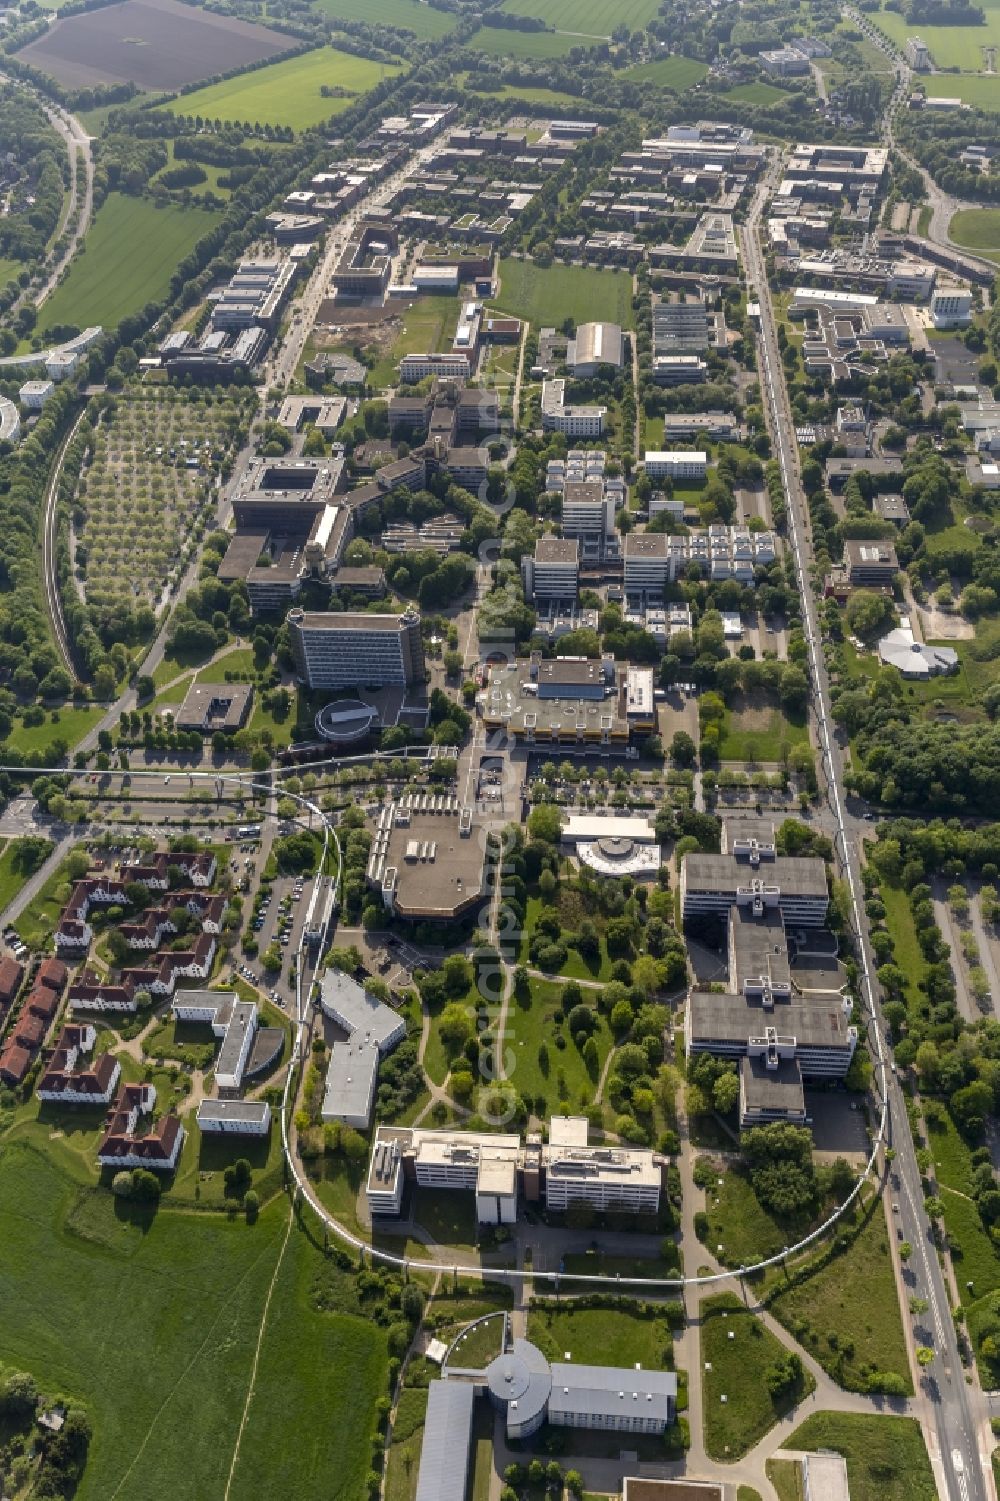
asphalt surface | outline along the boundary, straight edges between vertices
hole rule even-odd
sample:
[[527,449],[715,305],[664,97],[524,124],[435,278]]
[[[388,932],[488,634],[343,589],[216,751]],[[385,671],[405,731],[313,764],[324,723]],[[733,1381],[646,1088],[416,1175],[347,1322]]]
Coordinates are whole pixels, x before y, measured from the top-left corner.
[[927,1341],[937,1354],[921,1384],[937,1440],[939,1477],[951,1501],[986,1501],[992,1495],[984,1476],[977,1431],[986,1414],[971,1410],[983,1406],[967,1389],[950,1310],[950,1298],[923,1207],[921,1180],[901,1089],[888,1064],[880,997],[872,980],[876,968],[863,901],[859,854],[866,829],[862,808],[845,798],[843,754],[832,724],[829,686],[816,605],[809,579],[808,511],[800,479],[797,446],[778,345],[775,317],[757,230],[768,189],[763,184],[755,199],[743,237],[747,286],[760,302],[759,373],[775,456],[779,459],[788,505],[788,535],[796,565],[809,658],[814,713],[822,762],[821,778],[836,828],[835,854],[851,894],[853,931],[861,962],[863,995],[871,1020],[867,1035],[875,1063],[873,1093],[877,1106],[887,1105],[887,1141],[896,1151],[891,1190],[900,1209],[892,1216],[914,1251],[904,1279],[903,1298],[918,1294],[929,1301]]

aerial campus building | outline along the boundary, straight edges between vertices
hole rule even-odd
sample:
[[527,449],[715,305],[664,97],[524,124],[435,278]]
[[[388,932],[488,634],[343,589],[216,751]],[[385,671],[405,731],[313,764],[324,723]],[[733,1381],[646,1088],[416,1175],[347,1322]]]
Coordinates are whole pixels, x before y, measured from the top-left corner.
[[538,1133],[530,1133],[522,1145],[519,1135],[382,1126],[376,1129],[366,1189],[367,1201],[372,1215],[399,1215],[407,1180],[428,1187],[475,1192],[477,1221],[486,1224],[510,1224],[516,1222],[519,1194],[528,1202],[545,1202],[546,1208],[561,1212],[578,1203],[597,1211],[614,1210],[650,1215],[658,1212],[665,1160],[652,1150],[588,1144],[588,1121],[582,1117],[553,1117],[545,1144]]
[[406,1034],[406,1023],[395,1010],[364,989],[353,977],[337,969],[329,968],[320,983],[320,1005],[323,1013],[347,1035],[332,1044],[321,1113],[324,1122],[340,1122],[364,1130],[370,1123],[380,1059],[395,1047]]
[[741,1127],[778,1120],[804,1123],[808,1120],[803,1085],[806,1079],[829,1081],[845,1077],[859,1041],[850,999],[828,984],[813,985],[808,978],[797,983],[785,927],[802,930],[799,942],[808,942],[807,929],[822,925],[828,905],[824,862],[814,857],[795,859],[777,856],[770,833],[749,831],[738,837],[726,855],[686,855],[681,872],[682,913],[685,919],[721,918],[727,927],[728,987],[724,993],[695,989],[689,994],[685,1026],[686,1053],[705,1052],[738,1060],[740,1081],[739,1115]]
[[453,920],[478,906],[486,894],[485,877],[486,849],[480,826],[474,822],[472,810],[451,793],[412,793],[382,807],[378,814],[367,867],[367,882],[380,897],[387,912],[404,919],[440,922]]
[[207,1026],[220,1044],[213,1068],[217,1097],[203,1100],[198,1107],[197,1122],[201,1131],[247,1135],[266,1135],[270,1125],[270,1107],[266,1102],[242,1099],[244,1082],[270,1067],[280,1055],[284,1045],[284,1035],[280,1028],[258,1026],[258,1009],[255,1003],[240,1000],[234,993],[208,990],[177,990],[172,1000],[170,1009],[176,1021]]
[[547,1421],[552,1426],[634,1434],[662,1434],[675,1418],[678,1379],[673,1371],[580,1364],[568,1360],[552,1364],[530,1340],[510,1336],[505,1317],[501,1352],[482,1370],[451,1368],[442,1379],[430,1383],[415,1501],[464,1501],[468,1478],[475,1399],[486,1397],[497,1412],[504,1415],[508,1441],[531,1438]]
[[425,665],[419,613],[411,609],[401,614],[335,613],[317,613],[294,609],[288,615],[292,649],[300,678],[311,689],[336,689],[352,686],[412,685],[424,681]]

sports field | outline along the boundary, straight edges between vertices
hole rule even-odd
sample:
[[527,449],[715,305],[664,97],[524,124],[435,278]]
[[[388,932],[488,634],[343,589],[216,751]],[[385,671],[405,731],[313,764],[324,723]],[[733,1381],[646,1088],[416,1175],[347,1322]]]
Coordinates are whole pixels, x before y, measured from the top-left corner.
[[920,80],[923,84],[929,97],[961,98],[965,103],[988,110],[1000,111],[1000,74],[965,73],[961,74],[920,75]]
[[169,205],[161,209],[149,200],[111,192],[99,210],[86,237],[84,253],[74,261],[68,275],[44,305],[40,319],[41,330],[61,324],[116,326],[121,318],[142,308],[147,302],[163,299],[176,266],[217,220],[212,211]]
[[[314,1241],[296,1225],[285,1244],[287,1202],[279,1197],[251,1227],[241,1218],[117,1204],[108,1192],[96,1192],[92,1151],[97,1131],[77,1122],[65,1136],[36,1120],[0,1144],[0,1193],[4,1207],[4,1253],[0,1261],[0,1364],[29,1371],[44,1389],[65,1394],[86,1407],[94,1433],[77,1501],[194,1501],[227,1495],[234,1501],[281,1494],[307,1501],[355,1501],[364,1493],[376,1399],[385,1390],[385,1333],[361,1315],[351,1277],[337,1273]],[[227,1485],[266,1308],[259,1363],[230,1489]]]
[[500,266],[500,290],[496,305],[503,311],[530,321],[536,330],[542,326],[560,326],[566,318],[573,318],[577,323],[601,320],[615,322],[627,328],[632,324],[631,294],[631,277],[625,271],[612,271],[580,266],[554,266],[543,268],[519,259],[502,259]]
[[538,18],[559,31],[583,33],[593,36],[609,36],[616,25],[625,24],[632,30],[643,29],[658,12],[658,0],[505,0],[502,8],[506,13]]
[[572,35],[560,32],[522,32],[500,28],[484,27],[469,39],[467,46],[491,55],[516,58],[549,58],[565,56],[575,48],[590,48],[606,40],[603,35]]
[[458,15],[432,8],[423,0],[317,0],[316,8],[332,18],[364,22],[370,25],[395,27],[410,30],[420,39],[434,39],[449,33],[457,25]]
[[[917,32],[929,48],[936,67],[944,69],[957,68],[969,73],[980,73],[983,67],[982,46],[987,45],[1000,46],[1000,4],[981,0],[987,23],[982,26],[915,26],[899,12],[883,9],[870,17],[902,50],[908,37]],[[958,80],[948,79],[949,87],[944,87],[945,80],[941,79],[941,87],[932,91],[939,95],[958,94],[960,90],[949,86]],[[935,82],[934,75],[918,75],[922,83]]]
[[[287,126],[295,130],[305,130],[349,108],[362,95],[384,79],[400,73],[400,65],[378,63],[325,46],[277,64],[247,73],[180,97],[169,106],[174,112],[220,120]],[[320,91],[324,85],[348,91],[341,97],[323,97]]]
[[636,82],[650,82],[662,87],[681,92],[701,81],[708,72],[707,66],[699,61],[676,54],[641,64],[626,70],[623,76]]

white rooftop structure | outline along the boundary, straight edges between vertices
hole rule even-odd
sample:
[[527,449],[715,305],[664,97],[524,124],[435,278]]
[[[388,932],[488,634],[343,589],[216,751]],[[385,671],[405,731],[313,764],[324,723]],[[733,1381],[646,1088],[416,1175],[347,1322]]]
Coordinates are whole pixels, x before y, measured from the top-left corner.
[[878,642],[878,653],[883,665],[896,667],[904,677],[912,679],[928,679],[933,676],[951,673],[957,670],[959,663],[957,652],[951,647],[920,642],[913,637],[910,625],[906,622],[887,634]]
[[352,976],[332,967],[326,971],[320,984],[320,1005],[323,1013],[348,1034],[346,1040],[334,1042],[331,1049],[321,1113],[324,1121],[340,1121],[358,1128],[366,1128],[370,1121],[380,1059],[401,1041],[406,1033],[406,1022],[395,1010],[364,989]]

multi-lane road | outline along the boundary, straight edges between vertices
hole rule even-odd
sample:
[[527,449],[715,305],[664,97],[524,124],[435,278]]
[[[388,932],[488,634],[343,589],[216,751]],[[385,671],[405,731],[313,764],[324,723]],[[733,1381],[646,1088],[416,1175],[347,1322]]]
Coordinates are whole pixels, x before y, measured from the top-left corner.
[[800,477],[797,443],[777,339],[777,328],[758,230],[770,185],[767,181],[756,195],[743,236],[746,278],[750,295],[760,303],[758,369],[774,454],[779,462],[788,505],[788,536],[796,567],[809,660],[816,737],[822,761],[821,775],[835,829],[836,858],[851,897],[851,918],[861,971],[862,996],[868,1019],[868,1040],[875,1063],[873,1093],[885,1144],[895,1148],[889,1188],[894,1203],[893,1221],[914,1249],[902,1290],[904,1310],[911,1294],[925,1298],[930,1306],[921,1340],[937,1352],[923,1382],[928,1420],[936,1440],[935,1469],[949,1501],[992,1501],[993,1489],[986,1477],[992,1441],[982,1401],[965,1383],[945,1280],[924,1211],[920,1175],[901,1091],[889,1058],[867,922],[862,899],[861,856],[865,826],[863,811],[845,795],[844,757],[832,720],[829,683],[817,610],[809,576],[809,515]]

